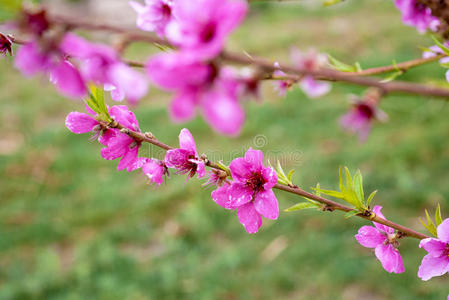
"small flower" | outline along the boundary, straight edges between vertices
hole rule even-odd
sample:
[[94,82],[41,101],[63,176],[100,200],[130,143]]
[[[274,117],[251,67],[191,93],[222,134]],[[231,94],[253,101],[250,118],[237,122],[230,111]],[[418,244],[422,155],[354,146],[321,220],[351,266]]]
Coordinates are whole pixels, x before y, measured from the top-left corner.
[[[118,158],[121,158],[117,168],[119,170],[126,169],[129,173],[134,169],[134,165],[137,159],[138,153],[142,142],[136,140],[125,133],[123,133],[116,129],[112,129],[116,134],[110,138],[105,145],[106,147],[101,149],[101,154],[104,159],[109,160],[114,160]],[[124,104],[119,106],[113,106],[109,109],[109,113],[113,120],[117,121],[121,125],[130,130],[140,132],[139,124],[133,112],[131,112]]]
[[231,174],[233,179],[232,183],[226,183],[212,192],[212,199],[219,205],[227,209],[237,209],[237,215],[240,222],[248,233],[256,233],[262,225],[262,216],[269,219],[277,219],[279,214],[278,202],[272,189],[277,182],[277,176],[275,171],[270,167],[263,166],[263,153],[259,150],[253,150],[251,147],[245,154],[244,158],[238,158],[233,160],[230,165]]
[[407,25],[416,27],[419,33],[424,33],[428,28],[432,31],[436,31],[441,23],[438,18],[432,15],[432,12],[430,8],[416,0],[395,0],[395,4],[397,8],[401,11],[402,15],[402,19],[403,23]]
[[[276,80],[273,84],[275,89],[280,97],[285,97],[285,96],[287,92],[291,87],[294,83],[294,81],[290,80]],[[273,73],[274,78],[275,77],[284,77],[287,75],[281,69],[279,63],[275,61],[274,66],[276,69]]]
[[173,13],[176,17],[173,21],[168,24],[166,30],[166,36],[172,43],[180,47],[183,51],[187,51],[190,56],[203,59],[209,59],[215,57],[220,53],[229,34],[241,23],[245,16],[248,8],[246,1],[240,0],[191,0],[187,1],[175,1],[173,5]]
[[340,125],[349,132],[358,134],[359,139],[362,143],[367,139],[371,130],[372,121],[377,120],[383,122],[387,120],[388,116],[381,110],[377,107],[377,103],[372,98],[368,98],[365,100],[355,102],[351,110],[340,118]]
[[444,275],[445,273],[449,272],[449,218],[443,221],[437,228],[437,234],[438,238],[429,238],[423,239],[420,243],[419,247],[425,249],[428,253],[423,259],[418,271],[418,275],[422,280],[426,281],[432,278],[432,277]]
[[[424,58],[428,58],[433,57],[438,54],[444,54],[444,53],[441,49],[441,48],[436,45],[429,47],[429,49],[423,52],[422,57]],[[440,64],[448,64],[449,62],[449,58],[448,56],[444,56],[446,57],[443,57],[439,60]],[[448,69],[445,76],[447,81],[449,82],[449,71]],[[448,41],[447,43],[446,41],[443,46],[448,47],[449,45]]]
[[202,178],[205,174],[205,166],[204,162],[199,159],[197,151],[195,142],[193,137],[188,129],[185,128],[181,130],[179,137],[179,142],[180,148],[176,149],[168,150],[165,157],[165,162],[168,167],[177,169],[179,174],[188,174],[187,180],[192,177],[198,174],[198,178]]
[[156,183],[159,187],[163,182],[163,175],[169,176],[168,168],[164,162],[160,160],[152,158],[153,159],[140,157],[135,162],[131,170],[132,171],[141,168],[144,174],[149,180],[149,184]]
[[[296,49],[293,49],[291,54],[293,63],[303,70],[314,71],[318,70],[326,65],[328,61],[327,56],[323,54],[318,53],[314,50],[310,50],[307,52],[302,52]],[[311,98],[317,98],[322,96],[328,93],[331,89],[331,85],[326,82],[314,79],[314,77],[309,75],[305,75],[299,82],[300,87],[307,96]]]
[[141,29],[146,31],[155,32],[160,36],[165,36],[165,29],[167,25],[173,18],[172,8],[173,4],[173,0],[145,0],[145,6],[138,2],[132,1],[130,3],[131,7],[136,11],[138,15],[137,22],[137,26]]
[[0,55],[4,55],[5,57],[9,52],[9,55],[12,55],[12,43],[9,37],[4,35],[0,33]]
[[[374,222],[373,223],[375,227],[369,226],[364,226],[360,228],[357,235],[355,235],[356,240],[363,246],[369,248],[375,248],[375,254],[385,270],[390,273],[404,273],[404,268],[402,258],[399,252],[396,248],[398,246],[397,237],[397,233],[395,233],[393,228]],[[381,212],[382,206],[374,206],[373,211],[378,217],[385,218]]]
[[227,181],[228,174],[224,171],[215,169],[211,169],[213,170],[208,171],[206,176],[208,177],[206,182],[202,185],[205,187],[214,186],[219,187],[224,185]]
[[113,130],[105,128],[97,119],[97,114],[86,105],[86,109],[88,113],[73,112],[69,113],[66,119],[65,124],[68,129],[75,134],[79,134],[86,133],[91,131],[95,133],[92,139],[97,139],[101,144],[106,145],[110,139],[116,135],[116,132]]

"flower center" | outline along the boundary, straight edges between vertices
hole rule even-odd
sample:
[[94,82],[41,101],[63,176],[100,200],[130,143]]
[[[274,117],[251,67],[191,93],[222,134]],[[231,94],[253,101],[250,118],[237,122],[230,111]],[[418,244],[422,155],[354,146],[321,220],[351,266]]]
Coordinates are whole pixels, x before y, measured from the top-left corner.
[[170,18],[172,11],[171,7],[169,5],[165,4],[163,4],[161,8],[162,14],[164,17],[165,18]]
[[445,255],[449,257],[449,244],[446,244],[446,248],[444,252],[444,256]]
[[263,190],[263,186],[265,183],[266,182],[261,173],[252,173],[247,180],[246,185],[249,187],[256,193],[262,190]]
[[203,28],[200,34],[201,41],[206,43],[211,41],[214,38],[215,34],[215,24],[211,23],[207,23]]
[[360,114],[367,119],[372,119],[374,116],[374,112],[373,108],[369,105],[364,103],[361,103],[357,105],[357,109]]

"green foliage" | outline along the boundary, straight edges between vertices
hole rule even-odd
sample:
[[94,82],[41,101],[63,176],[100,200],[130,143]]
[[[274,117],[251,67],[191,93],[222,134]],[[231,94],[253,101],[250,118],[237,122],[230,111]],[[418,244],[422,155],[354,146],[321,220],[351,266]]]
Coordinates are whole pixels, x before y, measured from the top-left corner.
[[376,192],[371,193],[371,194],[365,202],[363,186],[363,179],[360,170],[357,170],[353,177],[347,167],[344,168],[345,176],[345,184],[343,181],[342,170],[340,166],[339,173],[339,187],[340,191],[328,190],[317,188],[315,190],[332,197],[338,198],[343,200],[350,204],[359,212],[363,212],[370,209],[370,205],[373,198]]
[[434,218],[435,222],[433,221],[428,212],[427,209],[425,210],[426,218],[426,222],[424,222],[421,218],[419,219],[422,224],[430,233],[436,237],[437,237],[437,228],[442,222],[441,211],[440,204],[438,204],[436,209]]
[[97,118],[100,120],[109,122],[113,120],[112,119],[109,114],[105,101],[105,99],[104,90],[92,85],[90,89],[89,97],[86,101],[87,105],[95,112],[98,114]]
[[[293,169],[289,171],[287,175],[285,173],[281,165],[279,160],[278,159],[275,170],[278,178],[278,182],[284,185],[293,186],[292,178],[295,172],[295,170]],[[272,167],[270,163],[268,164]]]
[[353,65],[349,65],[345,63],[344,63],[339,60],[328,54],[329,62],[331,66],[332,67],[337,70],[339,71],[346,72],[358,72],[362,71],[362,69],[359,63],[357,62]]

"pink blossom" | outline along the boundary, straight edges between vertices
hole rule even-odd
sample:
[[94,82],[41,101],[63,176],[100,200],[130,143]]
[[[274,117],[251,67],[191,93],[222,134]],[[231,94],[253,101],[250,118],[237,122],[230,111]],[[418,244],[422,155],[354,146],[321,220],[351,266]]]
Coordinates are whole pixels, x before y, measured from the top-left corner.
[[[444,53],[440,47],[436,45],[432,45],[434,46],[429,47],[429,49],[423,52],[422,57],[424,58],[428,58],[433,57],[438,54],[444,54]],[[449,62],[449,58],[447,55],[439,60],[440,64],[448,64]],[[447,70],[445,76],[447,81],[449,82],[449,70]],[[449,47],[449,43],[445,41],[444,45],[445,47]]]
[[402,19],[403,23],[407,25],[416,27],[420,33],[424,33],[428,29],[429,29],[435,32],[440,24],[439,18],[433,16],[431,9],[423,4],[416,0],[395,0],[395,4],[397,8],[401,11],[402,15]]
[[[273,84],[275,89],[280,97],[285,97],[288,90],[292,85],[294,83],[290,80],[276,80]],[[274,67],[277,69],[272,74],[276,77],[282,77],[287,76],[285,75],[287,74],[282,71],[278,62],[274,62]]]
[[220,70],[213,64],[207,64],[190,58],[183,53],[172,53],[160,54],[150,59],[146,66],[147,72],[152,82],[167,90],[175,92],[175,96],[170,105],[170,115],[174,121],[183,122],[190,120],[195,116],[196,109],[198,109],[209,124],[217,131],[224,134],[234,136],[239,134],[245,118],[245,114],[238,100],[238,94],[240,82],[237,79],[233,80],[226,69]]
[[263,153],[259,150],[253,150],[251,147],[245,154],[244,158],[238,158],[233,160],[230,165],[231,174],[233,179],[232,183],[226,183],[212,192],[212,199],[219,205],[227,209],[237,209],[237,215],[240,222],[248,233],[256,233],[262,225],[262,216],[269,219],[277,219],[279,214],[278,202],[272,189],[277,182],[277,176],[275,171],[270,167],[265,167],[263,163]]
[[138,15],[137,22],[137,26],[141,29],[146,31],[155,32],[160,36],[164,36],[166,27],[168,23],[172,20],[173,16],[172,12],[173,0],[145,0],[145,6],[138,2],[132,1],[131,0],[130,4],[135,11],[136,11]]
[[152,158],[154,159],[139,157],[135,162],[132,168],[132,171],[141,168],[144,174],[149,180],[149,184],[156,183],[159,187],[163,182],[163,175],[169,175],[167,166],[166,166],[165,162]]
[[438,238],[429,238],[423,239],[420,243],[419,247],[425,249],[428,253],[423,259],[418,271],[418,275],[422,280],[426,281],[432,278],[432,277],[444,275],[445,273],[449,272],[449,219],[445,219],[437,228],[437,234]]
[[220,53],[229,34],[241,23],[245,16],[248,8],[246,1],[240,0],[191,0],[187,1],[176,1],[173,5],[173,13],[177,18],[169,23],[166,29],[166,36],[172,43],[178,46],[183,50],[188,51],[189,55],[203,59],[209,59],[216,56]]
[[179,142],[180,148],[176,149],[168,150],[165,157],[165,163],[169,168],[173,168],[177,169],[179,174],[188,174],[187,180],[197,174],[199,179],[205,175],[205,165],[203,161],[199,159],[194,139],[192,135],[188,129],[185,128],[181,130],[179,137]]
[[0,33],[0,55],[4,55],[6,56],[9,52],[9,55],[12,55],[12,43],[10,38]]
[[[115,131],[115,135],[109,139],[105,145],[106,147],[101,149],[101,154],[104,159],[110,160],[114,160],[121,157],[117,170],[121,170],[126,169],[129,173],[134,169],[134,165],[136,161],[141,143],[124,133],[123,133],[116,129],[110,129]],[[132,112],[125,106],[121,105],[119,106],[112,106],[109,110],[110,116],[117,122],[130,130],[140,132],[139,124],[133,112]]]
[[[314,50],[310,50],[307,52],[302,52],[296,49],[293,49],[291,54],[293,63],[301,69],[308,71],[314,71],[318,70],[326,65],[328,61],[327,56],[323,54],[318,53]],[[322,96],[328,93],[331,89],[331,85],[327,82],[315,80],[313,76],[305,75],[303,79],[298,82],[301,88],[306,95],[311,98],[317,98]]]
[[47,13],[45,9],[39,9],[34,11],[28,10],[23,10],[18,23],[19,30],[25,31],[34,35],[38,37],[43,35],[43,33],[49,29],[51,25],[47,17]]
[[340,118],[340,125],[348,131],[353,133],[357,133],[360,141],[363,142],[367,139],[371,130],[371,125],[374,120],[382,121],[386,121],[388,118],[386,114],[376,106],[378,105],[372,101],[368,100],[362,101],[357,101],[353,106],[351,110]]
[[50,77],[51,82],[53,82],[61,93],[68,97],[78,99],[84,97],[87,91],[85,83],[79,71],[69,62],[64,57],[64,53],[58,48],[42,51],[38,43],[34,41],[21,46],[17,51],[15,59],[15,65],[25,76],[33,76],[39,73],[43,73]]
[[112,92],[113,100],[120,101],[126,97],[130,103],[134,104],[148,92],[148,83],[144,75],[134,70],[130,67],[120,61],[119,57],[115,50],[105,45],[92,43],[84,39],[73,34],[67,34],[61,44],[61,48],[69,55],[77,61],[80,65],[81,72],[85,80],[100,85],[105,85]]
[[[404,273],[404,268],[402,258],[399,252],[396,248],[398,244],[396,240],[397,236],[393,228],[374,222],[373,223],[375,227],[369,226],[364,226],[360,228],[357,235],[355,235],[356,240],[363,246],[369,248],[374,248],[376,256],[382,264],[383,268],[390,273]],[[374,206],[373,211],[378,217],[385,218],[381,212],[382,206]]]
[[227,179],[228,175],[225,171],[215,169],[211,169],[213,170],[208,171],[206,177],[207,175],[207,181],[202,185],[205,187],[213,186],[218,187],[223,186],[223,185],[228,183]]
[[86,105],[86,109],[88,113],[73,112],[69,113],[66,119],[65,124],[68,129],[72,132],[76,134],[80,134],[90,132],[94,132],[95,134],[92,139],[97,139],[101,144],[106,145],[110,139],[116,135],[116,132],[113,130],[104,128],[101,124],[97,119],[97,114],[91,109]]

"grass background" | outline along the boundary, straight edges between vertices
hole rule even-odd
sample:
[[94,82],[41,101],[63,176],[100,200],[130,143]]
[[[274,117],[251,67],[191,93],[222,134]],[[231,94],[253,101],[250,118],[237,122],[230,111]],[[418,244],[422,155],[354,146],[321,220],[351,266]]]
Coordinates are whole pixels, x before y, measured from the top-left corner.
[[[140,173],[116,172],[117,162],[101,160],[98,143],[88,142],[89,135],[73,135],[63,125],[68,111],[83,110],[83,103],[62,99],[44,79],[24,79],[12,66],[12,60],[1,59],[0,67],[0,299],[445,299],[449,292],[447,275],[424,283],[415,274],[425,251],[418,249],[416,240],[404,240],[401,245],[406,273],[394,276],[385,272],[371,251],[358,245],[353,236],[365,222],[355,218],[346,221],[342,215],[316,212],[282,213],[276,222],[264,220],[263,228],[255,235],[247,235],[234,214],[219,207],[210,198],[210,190],[204,189],[196,179],[184,184],[184,178],[175,175],[158,189],[146,185]],[[166,108],[170,96],[154,89],[135,111],[143,130],[150,130],[163,141],[176,146],[180,128],[188,127],[196,138],[199,151],[222,156],[229,163],[229,153],[242,154],[261,134],[267,143],[261,149],[272,158],[282,156],[287,168],[296,168],[295,182],[306,188],[320,182],[322,187],[336,187],[338,166],[343,165],[363,170],[366,192],[379,189],[374,203],[384,206],[384,214],[397,222],[422,230],[418,220],[425,208],[432,208],[441,203],[444,217],[449,215],[449,188],[447,174],[449,166],[448,107],[444,101],[406,95],[387,96],[380,106],[390,115],[390,122],[376,126],[365,145],[342,132],[337,125],[338,117],[347,110],[347,94],[364,92],[361,88],[335,83],[330,95],[318,100],[308,100],[297,87],[284,99],[277,98],[269,82],[264,86],[263,103],[246,102],[247,119],[241,136],[234,139],[215,135],[200,117],[184,125],[169,123]],[[230,41],[230,48],[285,61],[291,44],[305,50],[312,46],[348,62],[359,61],[363,67],[378,66],[420,57],[420,46],[431,46],[431,38],[417,34],[415,29],[403,25],[391,0],[363,1],[359,0],[326,9],[306,4],[252,4],[252,13]],[[444,70],[434,64],[417,68],[404,75],[400,79],[444,84]],[[144,45],[134,45],[126,55],[133,58],[145,58],[152,49]],[[302,199],[276,191],[282,210]],[[143,152],[160,155],[156,148],[146,147]]]

